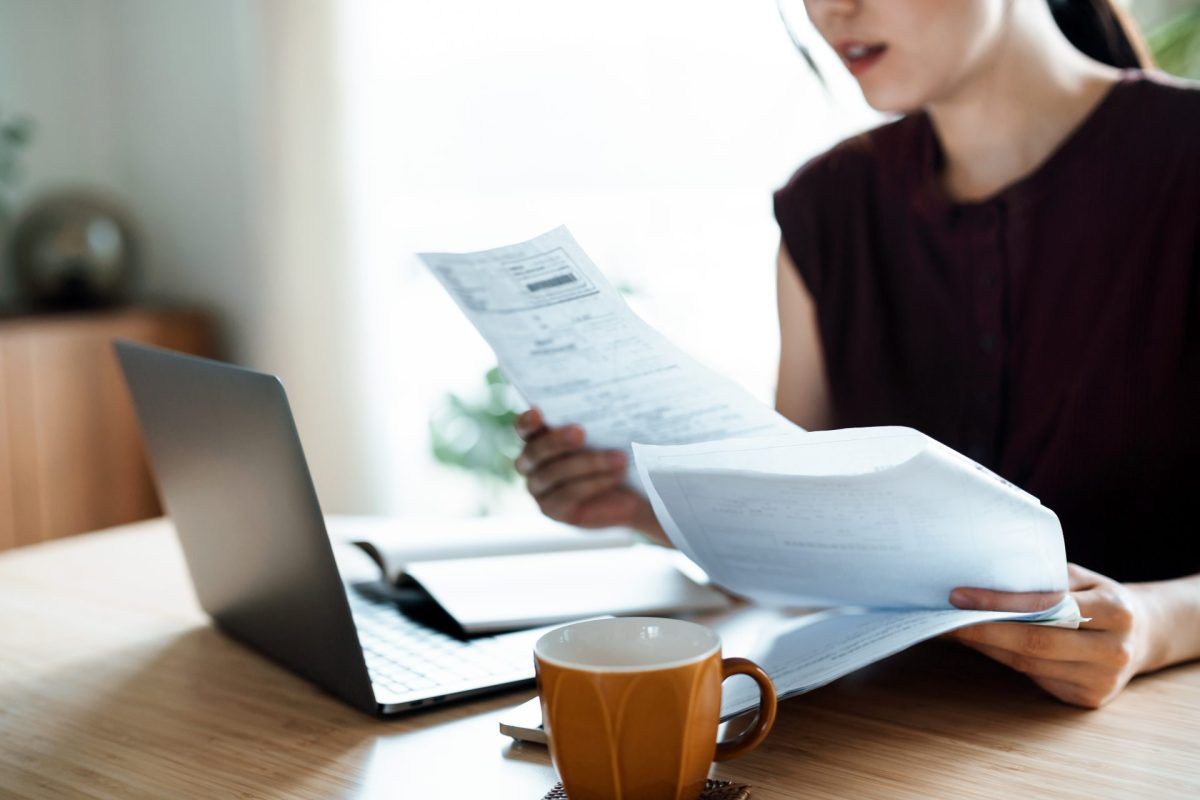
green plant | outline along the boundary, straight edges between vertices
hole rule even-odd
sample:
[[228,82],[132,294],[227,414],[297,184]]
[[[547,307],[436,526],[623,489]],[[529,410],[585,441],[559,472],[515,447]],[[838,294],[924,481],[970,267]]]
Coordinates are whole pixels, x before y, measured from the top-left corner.
[[21,176],[20,161],[21,152],[31,141],[33,133],[33,124],[27,117],[17,117],[5,120],[0,116],[0,227],[8,220],[11,212],[11,192],[19,182]]
[[1187,78],[1200,79],[1200,8],[1195,8],[1177,16],[1151,31],[1147,36],[1147,41],[1157,65],[1165,71]]
[[474,473],[493,483],[504,484],[512,482],[517,475],[512,462],[520,452],[522,444],[514,429],[514,422],[524,405],[519,395],[503,376],[498,366],[486,371],[483,389],[474,397],[465,398],[453,393],[447,393],[429,423],[433,456],[438,462]]

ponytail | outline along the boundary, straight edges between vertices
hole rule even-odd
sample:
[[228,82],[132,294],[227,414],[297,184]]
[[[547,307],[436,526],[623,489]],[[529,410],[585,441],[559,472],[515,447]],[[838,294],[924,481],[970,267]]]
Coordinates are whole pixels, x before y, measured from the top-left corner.
[[1153,66],[1143,39],[1127,13],[1115,6],[1112,0],[1047,0],[1054,19],[1065,36],[1078,50],[1095,60],[1121,69],[1146,68]]

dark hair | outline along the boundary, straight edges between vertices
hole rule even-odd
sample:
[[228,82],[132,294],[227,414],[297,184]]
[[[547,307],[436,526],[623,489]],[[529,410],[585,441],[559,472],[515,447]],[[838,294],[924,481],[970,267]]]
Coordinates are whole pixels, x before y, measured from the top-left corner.
[[1111,0],[1048,0],[1054,19],[1065,36],[1078,50],[1095,60],[1123,69],[1152,67],[1152,63],[1140,34],[1127,13],[1115,6]]

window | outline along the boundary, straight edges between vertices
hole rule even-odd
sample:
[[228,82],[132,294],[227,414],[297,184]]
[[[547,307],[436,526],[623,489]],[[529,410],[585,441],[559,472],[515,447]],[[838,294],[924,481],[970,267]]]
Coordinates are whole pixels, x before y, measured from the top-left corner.
[[[641,314],[687,350],[770,402],[777,359],[773,263],[779,237],[771,213],[771,194],[799,164],[852,131],[876,120],[857,97],[833,107],[792,46],[773,3],[615,2],[587,4],[547,0],[412,2],[360,0],[344,5],[340,28],[354,262],[360,273],[363,353],[369,368],[371,429],[380,431],[371,460],[380,510],[407,514],[473,510],[473,482],[434,464],[429,454],[427,419],[444,391],[472,391],[493,361],[490,352],[445,294],[410,255],[419,249],[480,249],[527,238],[565,222],[612,281],[632,287],[631,302]],[[518,491],[507,507],[527,503]]]

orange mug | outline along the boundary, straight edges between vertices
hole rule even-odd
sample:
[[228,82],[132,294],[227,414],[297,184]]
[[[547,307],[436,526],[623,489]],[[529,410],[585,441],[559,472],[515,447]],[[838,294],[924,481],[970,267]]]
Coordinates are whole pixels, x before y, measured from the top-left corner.
[[[743,658],[722,659],[720,637],[704,626],[680,620],[649,618],[611,618],[574,623],[547,633],[536,642],[534,651],[542,713],[552,759],[570,800],[697,800],[712,763],[740,756],[755,748],[769,733],[776,715],[776,697],[772,681],[759,666]],[[722,682],[735,673],[754,678],[760,689],[760,708],[754,725],[731,742],[716,743]]]

